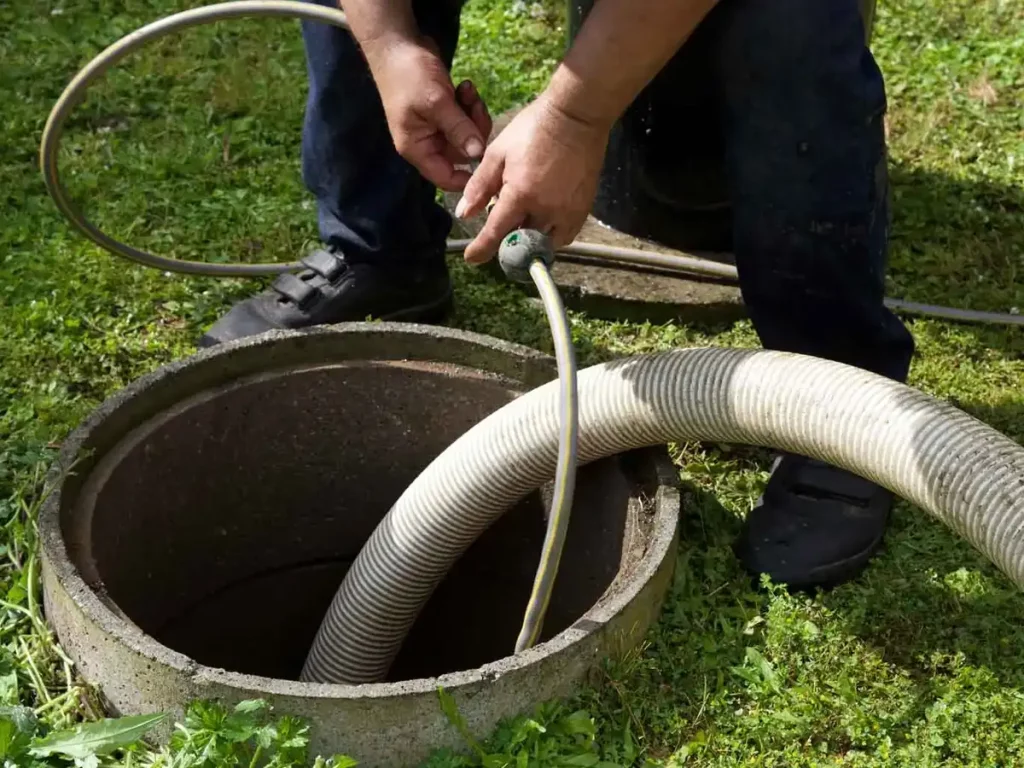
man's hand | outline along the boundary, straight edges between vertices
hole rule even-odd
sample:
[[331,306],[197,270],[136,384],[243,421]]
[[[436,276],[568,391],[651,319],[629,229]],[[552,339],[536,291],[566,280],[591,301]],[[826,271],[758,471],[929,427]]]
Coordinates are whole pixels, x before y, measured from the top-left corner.
[[481,163],[469,181],[456,212],[460,218],[471,217],[480,212],[495,195],[498,199],[484,226],[465,251],[465,259],[472,263],[486,262],[496,253],[503,237],[516,228],[527,227],[548,233],[556,248],[572,242],[584,224],[593,201],[608,139],[610,124],[587,122],[571,116],[543,95],[515,117],[488,148]]
[[448,191],[460,191],[471,177],[467,171],[456,168],[482,156],[492,125],[487,109],[471,82],[465,81],[456,89],[444,64],[430,40],[404,40],[386,45],[384,51],[370,44],[365,47],[372,72],[380,92],[393,141],[399,153],[433,184]]
[[717,0],[603,0],[594,4],[564,61],[558,67],[543,95],[510,124],[488,149],[481,164],[465,188],[465,194],[456,213],[461,217],[476,215],[495,195],[499,199],[481,231],[466,250],[466,260],[477,263],[490,259],[503,237],[518,226],[548,232],[557,248],[566,245],[578,234],[592,203],[611,125],[679,48],[714,5]]

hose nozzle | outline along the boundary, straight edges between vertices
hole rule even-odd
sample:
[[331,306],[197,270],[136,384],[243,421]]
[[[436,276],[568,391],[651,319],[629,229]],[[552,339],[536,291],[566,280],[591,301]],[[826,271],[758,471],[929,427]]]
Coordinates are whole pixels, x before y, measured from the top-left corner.
[[531,263],[536,259],[549,268],[554,262],[554,252],[552,242],[549,236],[536,230],[528,229],[520,229],[511,233],[504,238],[499,249],[498,258],[503,271],[510,280],[522,283],[530,283],[532,279],[530,272]]

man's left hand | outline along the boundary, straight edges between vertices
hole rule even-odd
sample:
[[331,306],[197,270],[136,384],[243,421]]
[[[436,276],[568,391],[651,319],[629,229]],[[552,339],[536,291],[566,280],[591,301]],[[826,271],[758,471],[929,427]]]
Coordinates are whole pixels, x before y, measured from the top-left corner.
[[593,202],[608,140],[609,126],[591,124],[570,115],[542,95],[516,116],[487,149],[479,166],[465,187],[463,198],[456,211],[457,217],[467,218],[478,214],[495,195],[497,201],[484,226],[465,251],[465,260],[471,263],[482,263],[492,259],[507,233],[519,228],[531,228],[547,233],[556,248],[572,242],[584,224]]

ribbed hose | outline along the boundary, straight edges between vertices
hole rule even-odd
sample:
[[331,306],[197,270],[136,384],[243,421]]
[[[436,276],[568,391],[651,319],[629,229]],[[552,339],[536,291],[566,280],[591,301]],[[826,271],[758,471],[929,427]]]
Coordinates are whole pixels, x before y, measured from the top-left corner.
[[[579,374],[580,462],[588,462],[642,446],[697,440],[768,446],[820,459],[866,477],[934,515],[975,546],[1019,586],[1024,586],[1024,447],[954,407],[907,386],[855,368],[829,361],[779,352],[709,348],[681,350],[598,365]],[[553,477],[557,452],[559,420],[558,382],[552,382],[515,400],[472,428],[436,459],[401,496],[350,569],[317,636],[303,672],[304,680],[358,683],[383,680],[412,623],[440,580],[473,541],[512,504]]]
[[[957,410],[907,387],[834,363],[777,353],[724,350],[688,350],[594,367],[580,375],[580,457],[585,462],[633,448],[679,440],[715,440],[773,446],[825,460],[872,479],[932,513],[970,541],[1024,587],[1023,450],[1007,438]],[[317,636],[303,673],[304,679],[344,682],[381,680],[423,604],[449,568],[482,531],[511,504],[553,476],[558,446],[558,383],[554,383],[522,397],[482,422],[441,455],[407,490],[372,537],[344,581]],[[61,94],[46,123],[40,148],[40,164],[47,189],[70,223],[99,246],[145,265],[178,272],[225,276],[273,274],[298,268],[298,264],[212,264],[181,261],[147,253],[107,236],[82,215],[61,182],[58,164],[60,139],[64,123],[91,83],[127,55],[155,39],[184,28],[244,16],[298,17],[347,28],[342,11],[292,0],[239,0],[189,10],[161,19],[120,39],[88,63]],[[564,253],[735,279],[735,268],[701,260],[574,242]],[[1024,324],[1020,315],[958,309],[886,300],[896,310],[965,321]],[[466,241],[448,241],[448,252],[463,251]]]

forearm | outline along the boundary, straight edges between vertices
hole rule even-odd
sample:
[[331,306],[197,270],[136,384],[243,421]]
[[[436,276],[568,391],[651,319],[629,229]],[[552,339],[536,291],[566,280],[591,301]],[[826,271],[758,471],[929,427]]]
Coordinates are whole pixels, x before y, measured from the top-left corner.
[[620,116],[639,93],[673,56],[715,4],[717,0],[595,0],[594,5],[567,55],[557,69],[545,94],[556,106],[571,116],[586,122],[609,126]]
[[354,37],[369,59],[377,55],[386,55],[387,49],[396,44],[416,40],[419,36],[418,26],[413,12],[411,0],[340,0],[340,6],[345,13]]

